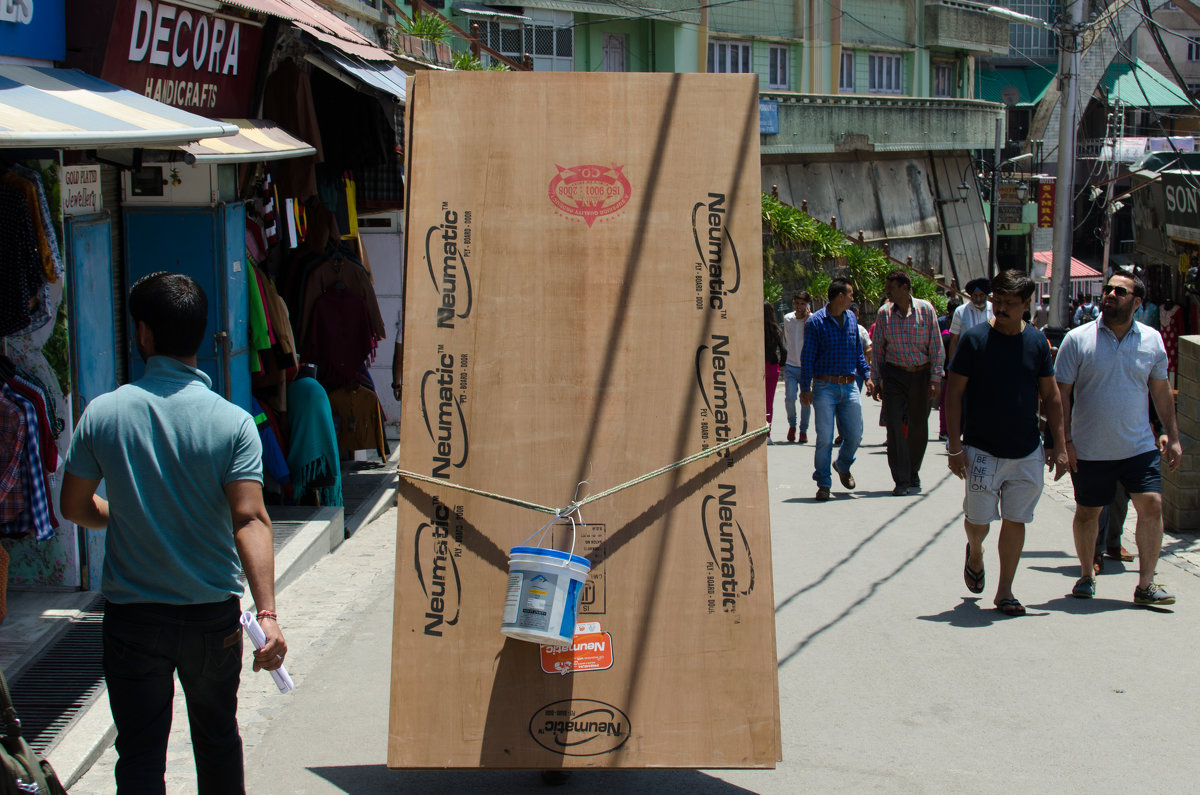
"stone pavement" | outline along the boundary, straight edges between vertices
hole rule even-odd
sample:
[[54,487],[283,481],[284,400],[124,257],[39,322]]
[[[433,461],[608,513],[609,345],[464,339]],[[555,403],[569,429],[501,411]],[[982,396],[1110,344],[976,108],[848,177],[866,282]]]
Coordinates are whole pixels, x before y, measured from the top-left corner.
[[[925,494],[892,498],[876,408],[867,404],[867,440],[853,469],[859,488],[851,495],[836,484],[832,501],[817,504],[811,474],[813,444],[765,447],[769,463],[777,637],[784,758],[776,770],[676,771],[577,771],[564,791],[685,793],[903,792],[1195,791],[1194,738],[1200,734],[1200,680],[1190,674],[1200,650],[1194,615],[1200,608],[1195,537],[1169,537],[1158,577],[1180,598],[1176,608],[1150,610],[1131,606],[1136,564],[1111,563],[1094,601],[1066,597],[1078,572],[1071,545],[1069,484],[1049,484],[1028,536],[1015,590],[1031,614],[1010,620],[991,609],[992,591],[973,596],[963,586],[962,484],[948,473],[940,446],[932,442],[923,470]],[[393,771],[386,768],[395,511],[390,509],[281,592],[278,605],[290,648],[288,666],[299,687],[282,697],[265,674],[244,673],[240,709],[250,793],[541,791],[544,787],[536,773],[517,771]],[[182,698],[178,698],[169,756],[167,791],[195,792]],[[71,790],[74,795],[112,794],[114,753],[110,748]],[[985,548],[989,579],[997,566],[992,536]],[[784,436],[779,407],[774,436]]]

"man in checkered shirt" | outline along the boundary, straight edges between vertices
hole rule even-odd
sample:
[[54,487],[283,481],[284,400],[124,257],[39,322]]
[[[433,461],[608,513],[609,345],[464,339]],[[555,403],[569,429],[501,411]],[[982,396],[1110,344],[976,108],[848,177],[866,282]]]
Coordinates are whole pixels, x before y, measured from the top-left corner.
[[922,489],[919,474],[928,440],[928,417],[932,401],[937,397],[943,376],[945,352],[935,309],[929,301],[913,298],[911,279],[904,270],[894,270],[886,278],[887,294],[892,301],[881,308],[877,316],[874,335],[875,400],[882,399],[884,419],[887,430],[887,457],[895,485],[892,493],[896,496],[917,493]]

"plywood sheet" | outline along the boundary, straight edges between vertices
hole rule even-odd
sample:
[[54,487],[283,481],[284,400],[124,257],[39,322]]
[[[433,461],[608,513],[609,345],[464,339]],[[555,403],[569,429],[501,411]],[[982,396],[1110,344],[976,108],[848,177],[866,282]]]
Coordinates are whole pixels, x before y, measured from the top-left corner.
[[[765,438],[751,433],[764,424],[757,80],[753,76],[445,73],[425,72],[411,84],[410,183],[400,460],[399,510],[388,765],[419,768],[772,767],[780,754]],[[592,495],[674,464],[670,471],[582,507],[575,530],[562,522],[549,528],[554,546],[588,556],[593,568],[582,597],[580,619],[598,623],[612,656],[591,655],[585,670],[554,670],[535,645],[500,636],[509,550],[554,517],[458,486],[552,508]],[[680,465],[689,455],[741,438],[723,453]]]

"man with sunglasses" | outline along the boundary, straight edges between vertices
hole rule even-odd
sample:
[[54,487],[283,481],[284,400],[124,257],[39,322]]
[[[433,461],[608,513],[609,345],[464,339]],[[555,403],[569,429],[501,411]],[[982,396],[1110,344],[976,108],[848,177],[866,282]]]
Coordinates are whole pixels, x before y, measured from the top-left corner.
[[[1182,453],[1171,390],[1167,377],[1167,356],[1160,332],[1133,320],[1133,314],[1146,298],[1146,286],[1137,277],[1117,272],[1105,284],[1099,320],[1071,330],[1064,339],[1057,358],[1056,373],[1062,404],[1069,407],[1074,397],[1067,433],[1066,447],[1076,499],[1073,534],[1082,574],[1071,592],[1077,598],[1093,598],[1096,590],[1093,561],[1099,512],[1112,501],[1118,481],[1125,487],[1137,513],[1136,537],[1139,561],[1139,582],[1133,595],[1136,605],[1170,605],[1176,598],[1153,580],[1162,545],[1161,464],[1163,457],[1172,471],[1179,467]],[[1165,440],[1160,445],[1148,420],[1151,399],[1165,431]]]

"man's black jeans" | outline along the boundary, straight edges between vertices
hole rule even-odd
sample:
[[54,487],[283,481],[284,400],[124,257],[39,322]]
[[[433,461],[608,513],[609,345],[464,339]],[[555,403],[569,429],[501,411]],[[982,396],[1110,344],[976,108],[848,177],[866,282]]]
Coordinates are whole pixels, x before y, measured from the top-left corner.
[[242,639],[239,601],[232,597],[225,602],[193,605],[149,604],[107,604],[103,624],[104,668],[109,700],[117,731],[116,748],[119,755],[115,775],[119,794],[165,793],[165,768],[174,692],[173,674],[177,672],[184,691],[193,747],[199,793],[245,793],[242,747],[236,716],[237,694],[242,663]]

